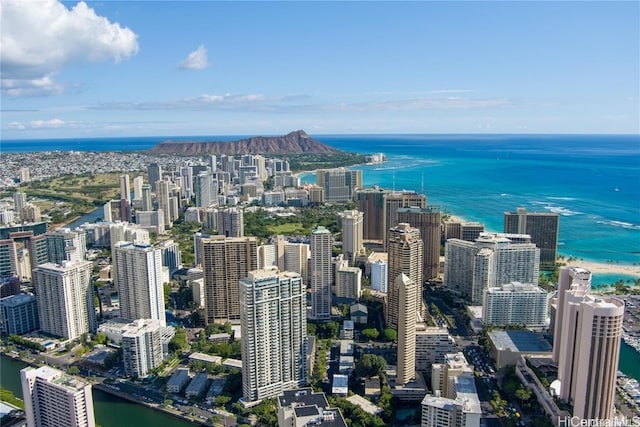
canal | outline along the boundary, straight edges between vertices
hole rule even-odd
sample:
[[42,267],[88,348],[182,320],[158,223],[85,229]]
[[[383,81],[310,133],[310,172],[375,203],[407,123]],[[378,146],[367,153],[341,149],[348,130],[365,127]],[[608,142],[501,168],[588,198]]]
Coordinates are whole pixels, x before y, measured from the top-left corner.
[[[192,427],[196,425],[160,412],[155,411],[147,407],[130,402],[99,390],[92,390],[96,423],[103,427],[153,426],[158,427]],[[0,359],[0,385],[14,393],[17,397],[22,398],[22,394],[19,371],[29,365],[2,355]]]

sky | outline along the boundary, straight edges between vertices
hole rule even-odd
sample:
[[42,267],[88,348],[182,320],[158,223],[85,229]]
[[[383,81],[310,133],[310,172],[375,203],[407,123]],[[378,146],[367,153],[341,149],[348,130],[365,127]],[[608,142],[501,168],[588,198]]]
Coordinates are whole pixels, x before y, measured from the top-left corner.
[[593,1],[409,2],[356,1],[103,1],[0,0],[1,139],[206,135],[278,135],[302,128],[310,135],[392,133],[515,133],[640,134],[640,2]]

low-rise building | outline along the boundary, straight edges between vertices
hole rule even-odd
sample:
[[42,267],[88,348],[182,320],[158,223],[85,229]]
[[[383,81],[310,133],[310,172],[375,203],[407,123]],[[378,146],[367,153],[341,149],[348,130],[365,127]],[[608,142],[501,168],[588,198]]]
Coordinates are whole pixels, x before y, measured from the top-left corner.
[[168,381],[166,387],[167,392],[177,394],[181,392],[182,390],[190,381],[189,370],[188,368],[177,368]]
[[552,346],[544,338],[541,333],[519,330],[495,330],[488,333],[490,348],[490,353],[498,369],[503,367],[516,365],[522,355],[531,356],[550,356],[552,351]]
[[330,407],[324,393],[320,392],[316,393],[310,388],[304,388],[295,390],[285,390],[278,398],[278,427],[346,427],[347,425],[339,409]]
[[208,385],[208,376],[206,372],[201,372],[196,374],[194,378],[190,382],[185,391],[185,396],[188,398],[192,398],[199,397],[203,395],[207,389]]

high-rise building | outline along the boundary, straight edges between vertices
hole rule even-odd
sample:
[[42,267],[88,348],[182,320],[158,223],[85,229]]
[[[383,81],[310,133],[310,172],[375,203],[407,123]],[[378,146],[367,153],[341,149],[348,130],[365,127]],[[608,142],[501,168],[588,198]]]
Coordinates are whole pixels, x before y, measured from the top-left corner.
[[157,319],[162,326],[166,326],[162,266],[162,250],[147,244],[124,242],[115,243],[114,250],[114,266],[116,284],[119,290],[120,308],[120,313],[122,317],[131,321],[138,319]]
[[37,302],[36,297],[31,294],[22,293],[0,299],[0,330],[3,334],[12,335],[22,335],[40,329]]
[[[32,275],[32,270],[41,264],[48,262],[48,254],[46,237],[47,227],[47,222],[36,222],[32,223],[6,226],[0,228],[0,277],[5,276],[18,275],[19,278],[30,279]],[[26,249],[25,253],[29,256],[25,259],[30,262],[22,268],[19,262],[19,248]]]
[[164,216],[164,220],[165,228],[169,229],[172,228],[171,210],[170,203],[169,183],[164,180],[160,180],[155,183],[155,188],[156,196],[158,204],[158,210],[162,210]]
[[[426,207],[426,196],[412,191],[404,190],[400,192],[391,192],[384,195],[383,220],[384,234],[383,232],[384,246],[386,251],[388,247],[388,230],[398,225],[400,221],[398,221],[397,210],[403,207],[415,207],[422,208]],[[419,280],[417,283],[421,283]]]
[[371,274],[371,289],[377,291],[387,293],[388,289],[388,265],[386,261],[379,259],[374,262],[370,264]]
[[589,293],[591,289],[591,285],[592,275],[590,271],[581,267],[561,267],[559,271],[557,289],[557,295],[554,311],[552,306],[552,324],[554,336],[553,351],[553,359],[556,364],[558,363],[561,346],[560,343],[562,339],[562,327],[561,322],[564,316],[565,302],[568,290],[574,293],[581,290],[585,295]]
[[434,206],[424,207],[426,208],[408,207],[402,207],[397,209],[397,220],[401,223],[407,223],[420,230],[420,235],[423,242],[423,281],[434,278],[438,276],[440,257],[441,233],[441,213],[439,208]]
[[20,183],[30,182],[30,171],[28,167],[21,167],[19,170],[19,179]]
[[312,230],[310,238],[310,246],[311,256],[309,273],[311,289],[311,299],[312,309],[311,316],[316,319],[329,319],[331,315],[331,290],[333,283],[332,260],[332,236],[330,231],[324,227],[318,226]]
[[125,174],[120,176],[120,199],[130,201],[131,199],[131,195],[130,178],[128,174]]
[[548,212],[527,212],[525,208],[520,207],[514,212],[504,212],[504,232],[515,234],[527,234],[531,236],[531,240],[540,250],[540,264],[543,269],[553,269],[556,263],[559,229],[559,214]]
[[257,243],[255,237],[227,237],[219,235],[201,239],[202,263],[204,278],[206,303],[205,308],[205,323],[223,323],[229,321],[236,321],[240,319],[239,295],[239,281],[247,276],[248,272],[257,269]]
[[405,385],[415,378],[416,352],[415,354],[416,340],[416,322],[417,318],[418,302],[415,297],[418,284],[402,272],[395,279],[394,287],[398,289],[398,321],[397,372],[396,385]]
[[433,394],[427,394],[422,401],[422,416],[421,427],[480,427],[481,407],[477,392],[473,370],[464,357],[462,352],[445,355],[443,364],[432,364],[432,386]]
[[212,190],[213,180],[210,172],[206,171],[197,174],[194,178],[194,183],[195,207],[208,207],[217,202],[217,194],[214,194]]
[[432,364],[440,364],[444,363],[445,355],[451,353],[455,353],[458,347],[454,339],[449,333],[448,327],[422,327],[416,330],[415,356],[416,370],[422,372],[431,371]]
[[82,334],[93,332],[96,326],[93,288],[91,281],[92,263],[87,261],[79,261],[75,262],[65,261],[61,265],[50,263],[40,264],[33,272],[33,280],[37,301],[41,330],[46,333],[72,340],[79,338]]
[[427,394],[421,402],[422,409],[421,416],[421,427],[479,427],[482,412],[480,403],[475,385],[475,380],[471,377],[463,376],[459,376],[451,379],[453,385],[452,389],[454,390],[453,397],[446,397],[439,391],[435,391],[434,394]]
[[351,265],[353,265],[355,257],[363,246],[363,222],[364,216],[362,212],[355,210],[350,210],[339,213],[338,215],[342,225],[342,249],[343,253]]
[[151,185],[149,184],[143,184],[141,188],[141,192],[142,206],[141,210],[144,211],[152,211],[153,209],[153,201],[151,193]]
[[234,207],[220,209],[218,210],[217,219],[217,234],[228,237],[244,237],[243,214],[243,209]]
[[309,283],[308,271],[310,255],[310,245],[305,243],[295,243],[286,241],[283,236],[277,236],[276,247],[277,266],[280,271],[288,271],[297,273],[301,275],[305,284]]
[[528,235],[494,233],[481,233],[479,238],[474,242],[469,242],[457,239],[449,239],[445,244],[445,264],[444,281],[447,288],[460,294],[475,305],[481,305],[484,289],[514,282],[529,283],[537,286],[539,278],[539,249],[531,242]]
[[361,284],[362,270],[357,267],[344,267],[336,269],[335,292],[337,298],[345,298],[355,300],[359,299],[361,292]]
[[155,192],[157,188],[156,189],[157,182],[163,180],[163,175],[162,166],[157,163],[151,163],[148,167],[148,180],[151,186],[152,191]]
[[38,368],[28,367],[20,371],[22,390],[28,427],[95,427],[95,421],[91,387],[91,383],[80,378],[71,376],[61,371],[48,366],[42,366]]
[[157,247],[161,250],[162,261],[162,265],[169,269],[169,274],[171,275],[182,267],[181,253],[179,248],[179,244],[171,240],[168,240],[158,243]]
[[277,396],[287,389],[303,386],[307,383],[306,350],[307,331],[306,322],[306,288],[299,274],[288,272],[280,272],[274,270],[257,270],[249,272],[247,277],[239,281],[240,295],[240,312],[242,343],[242,368],[243,398],[249,402]]
[[388,291],[387,296],[386,313],[387,327],[397,329],[398,323],[399,291],[396,280],[399,275],[403,273],[416,283],[414,299],[416,300],[416,304],[417,310],[422,310],[422,281],[423,273],[422,271],[423,243],[420,236],[420,231],[406,223],[401,223],[389,230],[388,235]]
[[277,266],[276,244],[265,244],[257,246],[258,269],[262,269]]
[[48,257],[49,262],[59,264],[66,260],[73,261],[84,260],[86,252],[86,233],[80,230],[72,231],[68,228],[59,228],[52,232],[46,234]]
[[122,327],[122,340],[121,344],[125,373],[128,377],[144,377],[154,369],[163,363],[163,354],[161,340],[161,326],[159,321],[154,319],[136,319],[131,323]]
[[362,187],[362,171],[358,170],[348,170],[344,168],[339,168],[335,169],[321,170],[316,171],[317,185],[324,189],[324,201],[330,203],[348,202],[354,199],[355,190]]
[[15,211],[19,213],[26,205],[27,203],[27,198],[26,193],[17,191],[13,194],[14,206]]
[[547,328],[548,294],[538,286],[515,282],[494,287],[489,287],[484,290],[482,309],[482,320],[485,325],[505,326],[512,325],[523,325],[527,328],[542,329]]
[[560,322],[563,336],[559,342],[558,379],[560,383],[560,391],[559,398],[573,406],[573,416],[580,419],[609,420],[613,418],[616,390],[616,386],[624,313],[624,302],[614,298],[605,298],[587,293],[581,288],[566,291],[562,318]]
[[485,232],[484,224],[477,222],[462,222],[449,220],[444,223],[444,239],[459,239],[471,242],[473,242],[479,237],[480,233]]
[[376,186],[372,188],[357,189],[355,197],[357,205],[357,209],[364,213],[363,230],[363,240],[370,240],[383,241],[386,230],[384,224],[384,198],[388,191]]
[[133,190],[134,196],[132,197],[136,200],[141,200],[142,198],[142,187],[144,184],[144,180],[143,176],[139,175],[133,179]]

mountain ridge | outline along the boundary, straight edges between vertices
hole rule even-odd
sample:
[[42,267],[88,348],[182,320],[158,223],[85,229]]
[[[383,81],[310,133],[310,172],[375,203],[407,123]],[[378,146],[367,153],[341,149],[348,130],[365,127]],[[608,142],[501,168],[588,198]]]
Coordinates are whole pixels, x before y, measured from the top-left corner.
[[303,130],[296,130],[285,135],[272,137],[258,136],[231,141],[194,141],[178,142],[169,140],[161,142],[147,151],[152,154],[169,154],[188,155],[211,154],[221,155],[256,154],[287,154],[316,153],[320,154],[329,153],[342,153],[343,151],[325,144],[311,137]]

